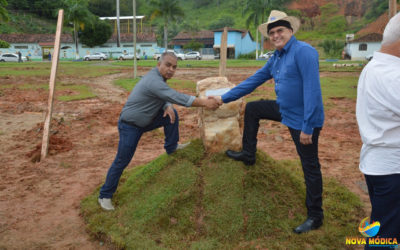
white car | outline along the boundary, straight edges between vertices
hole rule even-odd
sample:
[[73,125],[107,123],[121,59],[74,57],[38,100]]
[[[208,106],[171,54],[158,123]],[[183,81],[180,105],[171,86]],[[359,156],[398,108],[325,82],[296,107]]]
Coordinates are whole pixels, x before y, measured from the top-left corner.
[[201,60],[202,58],[202,57],[200,53],[201,52],[194,51],[192,51],[185,54],[185,59],[190,60],[188,59]]
[[267,60],[273,56],[274,52],[272,51],[268,51],[270,52],[267,52],[263,54],[262,54],[258,57],[261,59],[267,59]]
[[95,60],[107,60],[108,58],[109,57],[105,54],[101,52],[96,52],[96,53],[84,56],[84,60],[86,61]]
[[[18,62],[18,55],[13,53],[5,53],[0,55],[0,62]],[[23,62],[26,62],[27,60],[28,59],[24,56],[21,57],[21,58]]]
[[[167,50],[167,52],[171,52],[174,53],[178,60],[185,60],[185,54],[176,52],[175,50]],[[159,60],[161,56],[161,53],[157,53],[155,54],[154,54],[153,58],[157,60]]]
[[[134,59],[134,55],[132,54],[122,54],[117,58],[122,61],[123,60],[132,60]],[[136,56],[136,60],[140,60],[140,56],[137,52]]]

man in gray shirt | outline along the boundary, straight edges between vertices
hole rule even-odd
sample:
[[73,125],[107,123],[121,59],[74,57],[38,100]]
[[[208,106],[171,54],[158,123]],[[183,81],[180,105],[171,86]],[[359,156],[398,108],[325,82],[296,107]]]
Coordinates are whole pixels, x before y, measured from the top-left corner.
[[117,154],[108,171],[105,183],[101,188],[98,200],[101,207],[106,210],[114,210],[111,199],[116,190],[123,171],[131,160],[134,154],[138,143],[143,133],[153,130],[160,127],[164,127],[165,141],[164,147],[168,155],[172,153],[178,148],[179,134],[179,123],[178,114],[171,104],[175,104],[188,107],[205,107],[213,110],[219,107],[218,102],[212,98],[199,98],[178,92],[168,86],[166,81],[174,76],[177,66],[177,57],[172,53],[163,53],[157,65],[140,80],[133,89],[125,105],[122,110],[118,124],[118,128],[120,137]]

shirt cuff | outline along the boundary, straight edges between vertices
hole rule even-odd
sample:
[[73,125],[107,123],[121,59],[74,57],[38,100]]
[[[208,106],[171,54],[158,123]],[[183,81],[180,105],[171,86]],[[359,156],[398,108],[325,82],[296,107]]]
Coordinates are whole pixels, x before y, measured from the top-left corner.
[[173,105],[171,104],[172,103],[166,102],[163,107],[164,112],[167,107]]
[[303,124],[302,131],[303,132],[306,134],[313,134],[313,128],[309,126],[308,126],[305,124]]

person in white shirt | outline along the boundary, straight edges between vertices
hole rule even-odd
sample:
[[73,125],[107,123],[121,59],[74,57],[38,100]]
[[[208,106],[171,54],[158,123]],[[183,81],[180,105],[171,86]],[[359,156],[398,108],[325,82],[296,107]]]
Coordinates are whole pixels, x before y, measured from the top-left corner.
[[[359,78],[356,109],[356,115],[361,137],[363,143],[360,154],[360,170],[365,176],[372,208],[370,220],[380,222],[380,228],[378,234],[374,237],[396,239],[400,244],[400,12],[398,14],[391,18],[384,31],[381,49],[373,54],[373,58],[364,68]],[[366,244],[366,249],[377,249]]]

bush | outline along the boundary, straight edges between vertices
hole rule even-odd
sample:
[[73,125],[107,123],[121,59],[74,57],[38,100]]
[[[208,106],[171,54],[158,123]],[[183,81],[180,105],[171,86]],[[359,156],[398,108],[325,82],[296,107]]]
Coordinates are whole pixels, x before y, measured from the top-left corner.
[[5,41],[0,39],[0,48],[9,48],[10,46],[10,44],[9,43]]
[[322,47],[326,55],[333,58],[339,58],[341,57],[341,53],[344,47],[344,43],[345,44],[343,41],[333,40],[325,40],[321,43],[317,45],[321,47]]
[[240,54],[238,57],[238,59],[255,59],[256,57],[256,53],[254,50],[253,52],[246,54]]
[[191,41],[183,46],[183,47],[186,51],[186,49],[191,49],[195,51],[197,51],[201,50],[199,49],[204,47],[204,44],[201,43],[194,40]]

